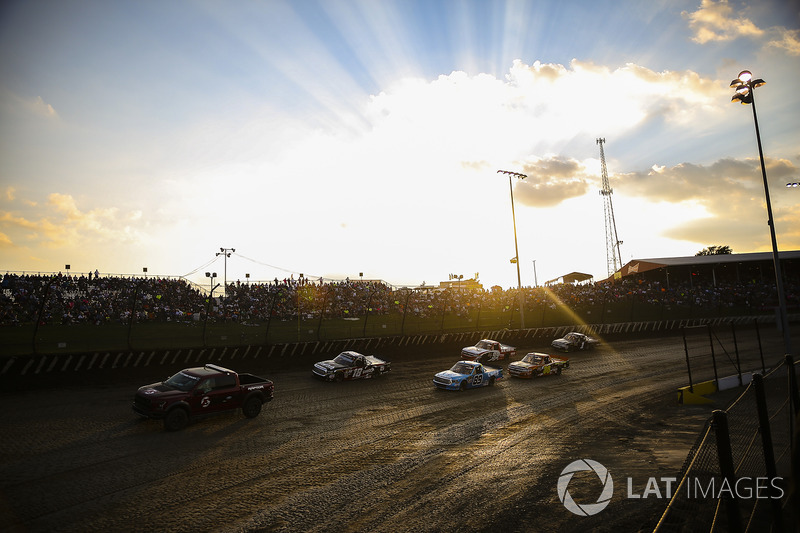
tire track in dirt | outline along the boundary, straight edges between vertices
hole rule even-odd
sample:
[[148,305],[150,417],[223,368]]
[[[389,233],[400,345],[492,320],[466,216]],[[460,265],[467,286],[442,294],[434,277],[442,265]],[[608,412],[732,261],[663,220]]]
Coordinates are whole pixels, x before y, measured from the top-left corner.
[[[605,346],[593,353],[571,354],[572,366],[563,376],[499,382],[497,386],[458,394],[433,389],[432,374],[450,366],[456,358],[439,357],[394,360],[392,373],[378,380],[337,384],[315,382],[308,371],[276,373],[276,397],[255,420],[246,420],[238,413],[200,421],[178,434],[162,432],[157,422],[133,422],[129,401],[138,383],[130,383],[130,390],[76,388],[1,396],[13,415],[4,417],[5,434],[0,435],[0,512],[7,530],[107,531],[135,524],[137,528],[179,531],[420,530],[451,529],[454,520],[474,514],[476,501],[489,522],[500,520],[513,530],[520,517],[546,509],[557,517],[554,524],[571,525],[569,514],[557,500],[554,482],[561,468],[599,440],[621,457],[653,455],[651,443],[660,443],[664,432],[658,426],[642,429],[642,409],[661,408],[665,401],[674,402],[676,387],[686,382],[682,340],[669,338],[657,342],[631,341]],[[480,530],[482,525],[457,522],[463,530]]]

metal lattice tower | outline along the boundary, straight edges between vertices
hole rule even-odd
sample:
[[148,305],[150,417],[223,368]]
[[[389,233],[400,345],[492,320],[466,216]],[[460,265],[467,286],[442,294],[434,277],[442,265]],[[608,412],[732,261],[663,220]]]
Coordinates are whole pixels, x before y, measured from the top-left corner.
[[606,164],[603,147],[604,138],[598,138],[596,141],[600,148],[602,179],[602,188],[599,192],[604,198],[605,234],[607,254],[607,263],[608,275],[612,276],[622,265],[620,246],[623,243],[618,238],[611,195],[614,191],[610,187]]

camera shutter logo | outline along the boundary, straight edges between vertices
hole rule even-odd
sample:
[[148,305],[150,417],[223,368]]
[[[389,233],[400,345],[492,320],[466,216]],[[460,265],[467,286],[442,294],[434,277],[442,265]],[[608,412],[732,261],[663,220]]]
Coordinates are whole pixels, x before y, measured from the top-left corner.
[[[597,514],[605,508],[610,501],[613,494],[613,481],[609,472],[603,465],[590,459],[580,459],[571,463],[564,468],[558,480],[557,486],[557,490],[559,498],[567,510],[577,515],[584,516],[589,516]],[[595,503],[583,504],[579,504],[573,500],[568,490],[568,486],[574,474],[582,471],[594,471],[597,475],[603,485],[602,492]]]

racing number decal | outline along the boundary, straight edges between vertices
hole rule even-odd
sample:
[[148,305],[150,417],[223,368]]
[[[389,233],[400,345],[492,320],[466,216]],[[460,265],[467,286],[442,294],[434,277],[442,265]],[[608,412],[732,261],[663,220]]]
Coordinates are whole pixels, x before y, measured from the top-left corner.
[[549,374],[551,370],[551,369],[550,365],[547,365],[543,367],[543,374]]
[[201,403],[201,407],[205,408],[209,406],[211,402],[211,401],[210,397],[206,396],[202,398]]
[[363,368],[355,368],[352,373],[352,377],[354,378],[358,378],[361,377],[361,373],[362,375]]
[[482,383],[483,379],[483,374],[478,374],[474,376],[473,381],[473,386],[478,386]]

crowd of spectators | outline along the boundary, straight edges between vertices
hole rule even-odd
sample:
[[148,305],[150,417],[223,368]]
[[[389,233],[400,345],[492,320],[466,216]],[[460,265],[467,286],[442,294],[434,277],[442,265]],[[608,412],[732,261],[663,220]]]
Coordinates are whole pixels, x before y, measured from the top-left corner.
[[[268,320],[293,320],[299,318],[355,318],[376,314],[401,313],[423,318],[447,315],[464,316],[479,309],[487,312],[508,311],[516,308],[519,295],[518,289],[479,290],[455,288],[439,289],[434,287],[397,289],[383,282],[354,280],[332,281],[288,278],[267,283],[230,283],[226,295],[216,293],[212,299],[199,287],[181,278],[131,277],[88,275],[21,275],[7,272],[0,282],[0,326],[14,326],[32,324],[39,320],[39,324],[128,324],[132,321],[191,322],[204,320],[258,323]],[[547,288],[523,288],[526,308],[557,307],[562,304],[574,309],[625,302],[667,306],[734,307],[765,309],[777,305],[777,295],[773,284],[766,282],[707,285],[672,284],[669,288],[661,283],[638,280],[625,280],[614,283],[562,284]],[[786,287],[788,304],[796,309],[800,301],[797,284],[788,283]]]

